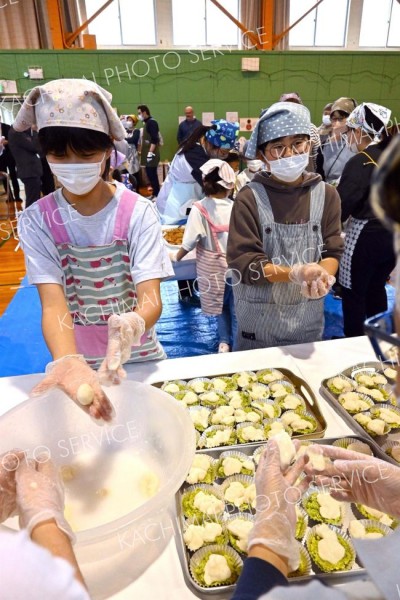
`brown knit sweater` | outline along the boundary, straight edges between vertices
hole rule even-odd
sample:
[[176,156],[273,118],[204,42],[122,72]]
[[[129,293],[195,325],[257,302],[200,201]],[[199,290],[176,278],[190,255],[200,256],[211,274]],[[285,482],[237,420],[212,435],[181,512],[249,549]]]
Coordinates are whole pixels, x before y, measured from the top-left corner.
[[[253,193],[249,187],[245,186],[239,192],[234,203],[230,222],[227,252],[227,261],[230,268],[240,271],[242,283],[251,285],[264,284],[268,281],[264,277],[263,266],[273,258],[265,255],[263,248],[262,234],[257,206]],[[270,174],[265,172],[256,175],[252,182],[261,182],[265,187],[270,200],[275,222],[288,224],[305,223],[309,221],[310,215],[310,188],[321,180],[321,176],[314,173],[305,173],[302,182],[296,187],[282,184],[271,178]],[[339,259],[343,251],[344,241],[340,236],[341,230],[341,211],[340,198],[335,188],[325,183],[325,201],[323,214],[321,222],[321,229],[323,240],[322,257]]]

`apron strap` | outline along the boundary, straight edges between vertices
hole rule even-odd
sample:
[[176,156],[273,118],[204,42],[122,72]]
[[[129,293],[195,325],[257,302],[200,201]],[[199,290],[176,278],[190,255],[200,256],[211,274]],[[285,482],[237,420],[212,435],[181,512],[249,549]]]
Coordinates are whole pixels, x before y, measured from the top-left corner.
[[321,224],[324,209],[325,199],[325,182],[321,181],[313,186],[311,190],[310,203],[310,222]]
[[217,225],[212,222],[209,214],[205,208],[198,202],[196,202],[192,205],[195,206],[204,217],[209,224],[211,233],[214,241],[217,252],[221,253],[220,246],[216,234],[218,233],[229,232],[229,225]]
[[246,185],[252,190],[257,206],[260,218],[261,225],[263,226],[274,223],[274,217],[268,194],[266,190],[264,185],[258,182],[251,182]]
[[37,201],[39,207],[43,217],[46,221],[54,240],[57,245],[70,243],[70,238],[62,218],[61,211],[63,210],[57,203],[53,192]]
[[369,164],[374,164],[372,165],[378,166],[378,165],[369,154],[365,151],[361,151],[360,154],[363,154],[368,157],[369,161],[362,164],[365,166]]
[[136,203],[139,195],[127,189],[125,189],[120,198],[115,221],[113,236],[113,241],[127,239],[129,226],[131,217],[136,205]]

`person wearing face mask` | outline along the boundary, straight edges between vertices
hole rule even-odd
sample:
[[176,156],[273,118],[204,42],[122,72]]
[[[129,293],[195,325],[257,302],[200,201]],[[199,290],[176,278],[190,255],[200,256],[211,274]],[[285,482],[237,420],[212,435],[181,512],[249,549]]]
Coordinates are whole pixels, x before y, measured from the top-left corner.
[[330,117],[332,129],[330,134],[324,141],[318,154],[317,161],[317,170],[326,182],[336,185],[341,176],[344,167],[347,162],[353,155],[347,142],[347,134],[348,130],[346,122],[349,115],[357,105],[356,101],[351,98],[342,97],[335,101],[332,106]]
[[391,139],[386,133],[385,129],[390,119],[391,110],[373,103],[362,103],[352,111],[347,120],[349,146],[353,154],[345,166],[337,189],[342,201],[342,222],[347,221],[344,253],[341,259],[339,282],[342,287],[342,300],[345,337],[362,336],[364,331],[363,324],[365,319],[387,310],[387,299],[385,284],[395,266],[395,257],[393,249],[393,236],[375,216],[369,202],[371,182],[379,158]]
[[324,324],[324,298],[334,282],[343,246],[340,219],[340,199],[335,189],[321,181],[320,175],[306,171],[309,159],[310,137],[310,112],[302,105],[281,101],[271,106],[259,120],[251,136],[246,154],[249,159],[257,158],[265,162],[266,170],[258,174],[238,194],[234,202],[230,224],[227,252],[227,261],[234,274],[234,286],[235,306],[238,324],[237,350],[244,350],[322,340]]
[[125,374],[122,363],[166,358],[153,327],[161,314],[160,280],[174,274],[163,241],[157,212],[150,201],[108,181],[110,155],[114,151],[113,139],[124,139],[125,131],[110,103],[112,95],[93,82],[79,79],[65,79],[50,82],[34,88],[28,95],[15,120],[14,129],[23,131],[37,122],[41,147],[61,187],[27,209],[19,219],[19,237],[24,251],[29,282],[37,286],[42,306],[42,332],[54,360],[46,368],[46,375],[31,393],[36,396],[57,385],[92,417],[109,421],[112,416],[112,406],[99,383],[118,383]]
[[34,128],[28,127],[23,130],[18,130],[13,126],[9,129],[8,139],[9,147],[15,159],[17,175],[20,180],[24,183],[25,195],[25,208],[29,207],[40,197],[42,184],[43,168],[40,156],[40,147],[38,139],[38,133]]
[[324,106],[322,117],[322,122],[318,129],[318,132],[320,136],[321,143],[325,142],[327,136],[329,136],[331,132],[332,125],[330,117],[330,112],[331,114],[333,103],[329,103]]
[[[252,160],[246,159],[246,168],[237,175],[235,183],[234,194],[234,198],[241,188],[252,180],[256,174],[263,170],[265,164],[260,160],[256,159]],[[243,148],[243,154],[245,154],[247,147],[247,141]]]

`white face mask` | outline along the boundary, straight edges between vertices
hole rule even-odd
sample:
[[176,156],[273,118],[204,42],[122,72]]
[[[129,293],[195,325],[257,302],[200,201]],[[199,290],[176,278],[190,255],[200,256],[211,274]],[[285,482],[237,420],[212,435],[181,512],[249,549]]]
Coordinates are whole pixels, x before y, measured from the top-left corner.
[[278,179],[285,182],[292,182],[297,180],[305,170],[309,162],[309,153],[305,153],[269,161],[268,158],[269,169],[272,175]]
[[247,163],[247,168],[252,172],[257,172],[263,169],[263,162],[260,160],[248,160]]
[[52,172],[57,178],[60,184],[64,187],[71,193],[78,196],[84,195],[90,192],[96,185],[101,178],[102,170],[102,164],[105,156],[105,152],[101,160],[101,161],[93,163],[79,163],[61,164],[49,162],[49,166]]
[[325,115],[325,113],[322,117],[322,123],[326,126],[332,125],[331,124],[330,115]]
[[140,121],[144,121],[144,118],[142,114],[140,114],[139,116],[138,114],[138,118]]

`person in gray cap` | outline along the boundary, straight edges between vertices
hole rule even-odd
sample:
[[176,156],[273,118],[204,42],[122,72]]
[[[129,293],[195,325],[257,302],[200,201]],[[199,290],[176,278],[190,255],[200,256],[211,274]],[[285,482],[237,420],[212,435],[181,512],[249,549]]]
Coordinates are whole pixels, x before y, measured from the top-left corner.
[[310,115],[307,108],[296,103],[280,102],[271,106],[258,122],[249,141],[246,157],[250,159],[259,158],[266,164],[266,171],[259,174],[238,193],[232,210],[227,251],[227,261],[234,274],[234,293],[238,324],[238,334],[235,349],[242,350],[315,341],[322,339],[324,323],[324,298],[334,281],[343,247],[340,218],[340,199],[335,189],[322,182],[319,175],[305,171],[309,159],[310,137]]

